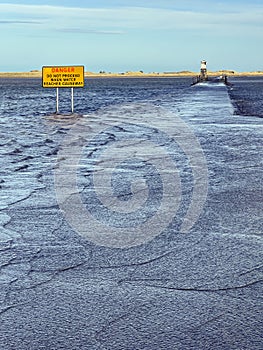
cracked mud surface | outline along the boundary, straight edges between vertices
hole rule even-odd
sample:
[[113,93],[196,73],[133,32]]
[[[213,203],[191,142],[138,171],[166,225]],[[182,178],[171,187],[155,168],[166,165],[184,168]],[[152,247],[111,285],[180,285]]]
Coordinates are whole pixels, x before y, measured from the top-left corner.
[[[58,205],[54,185],[54,172],[62,160],[57,157],[61,143],[73,125],[80,121],[78,117],[72,119],[30,115],[26,116],[2,112],[1,125],[0,220],[0,343],[3,350],[77,349],[112,350],[238,349],[262,349],[262,197],[262,122],[260,118],[233,115],[232,107],[226,90],[189,89],[183,81],[184,93],[166,88],[164,95],[151,98],[154,102],[176,113],[191,126],[201,145],[207,161],[209,181],[207,199],[201,216],[188,234],[179,233],[177,221],[169,226],[164,232],[145,244],[124,249],[120,249],[96,245],[72,229]],[[114,115],[124,123],[133,116],[150,113],[149,108],[143,104],[134,104],[128,116],[122,107],[115,106],[111,113],[111,107],[79,117],[88,119],[91,129],[95,123],[109,125]],[[125,178],[116,174],[113,185],[115,196],[122,199],[124,204],[131,199],[131,190]],[[90,167],[84,162],[79,172],[79,187],[84,199],[89,198]],[[111,133],[101,140],[101,148],[126,133],[131,135],[137,130],[125,126],[110,129]],[[189,188],[192,179],[186,167],[182,169],[185,199],[180,208],[183,214],[192,194]],[[97,150],[97,143],[87,149],[86,156],[91,162]],[[176,133],[176,125],[164,117],[163,121]],[[134,163],[138,169],[145,169],[144,163]],[[94,171],[100,172],[104,165],[102,161]],[[147,155],[149,160],[158,157],[158,153]],[[7,99],[2,102],[2,109],[7,108]],[[78,139],[76,143],[85,144],[85,139]],[[153,111],[150,118],[159,118]]]

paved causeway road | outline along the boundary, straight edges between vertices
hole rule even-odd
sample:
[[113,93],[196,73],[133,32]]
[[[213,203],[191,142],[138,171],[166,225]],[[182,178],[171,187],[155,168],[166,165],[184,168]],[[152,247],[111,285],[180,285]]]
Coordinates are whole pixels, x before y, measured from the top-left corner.
[[0,349],[7,350],[195,350],[262,350],[262,238],[262,146],[263,128],[261,118],[234,116],[226,86],[196,86],[187,90],[181,100],[159,103],[129,103],[112,105],[80,117],[47,116],[32,120],[19,117],[2,124],[0,185],[1,189],[0,236]]

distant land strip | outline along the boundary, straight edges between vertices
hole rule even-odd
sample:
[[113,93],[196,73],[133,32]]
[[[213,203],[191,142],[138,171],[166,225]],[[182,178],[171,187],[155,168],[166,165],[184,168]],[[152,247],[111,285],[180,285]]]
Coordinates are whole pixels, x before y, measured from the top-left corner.
[[[167,72],[152,72],[148,73],[141,71],[128,71],[119,73],[100,71],[99,73],[86,71],[84,76],[87,78],[91,77],[92,78],[98,78],[107,77],[111,78],[124,77],[158,77],[193,77],[199,74],[199,72],[184,71],[174,72],[173,71]],[[0,78],[42,78],[42,70],[33,70],[28,72],[0,72]],[[236,77],[249,76],[263,76],[263,71],[243,72],[239,72],[232,70],[221,70],[213,72],[208,70],[208,76],[217,76],[224,75]]]

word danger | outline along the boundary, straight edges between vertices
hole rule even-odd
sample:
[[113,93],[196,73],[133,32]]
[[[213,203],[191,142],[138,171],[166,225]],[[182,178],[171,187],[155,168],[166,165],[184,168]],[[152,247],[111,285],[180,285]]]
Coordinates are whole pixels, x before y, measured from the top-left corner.
[[51,67],[51,72],[54,73],[64,73],[71,72],[71,73],[75,71],[75,67],[53,67],[52,69]]

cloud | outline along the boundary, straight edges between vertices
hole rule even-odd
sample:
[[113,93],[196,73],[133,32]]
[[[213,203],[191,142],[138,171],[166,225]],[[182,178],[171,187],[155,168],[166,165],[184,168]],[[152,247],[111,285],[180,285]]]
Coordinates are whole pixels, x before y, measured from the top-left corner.
[[90,29],[72,28],[60,28],[62,29],[58,29],[58,31],[66,33],[86,34],[91,34],[108,35],[121,35],[126,33],[123,31],[104,30],[94,30]]
[[0,24],[41,24],[44,23],[39,21],[33,20],[0,20]]
[[62,32],[104,34],[123,34],[124,32],[136,30],[166,30],[172,31],[184,30],[188,31],[193,30],[202,32],[212,30],[215,32],[228,34],[242,32],[248,35],[252,34],[255,29],[263,26],[263,7],[251,4],[238,7],[234,7],[227,2],[222,3],[217,1],[213,5],[205,7],[203,6],[198,9],[195,2],[194,10],[190,10],[191,1],[187,1],[187,10],[171,8],[143,7],[88,8],[68,7],[59,6],[41,5],[5,4],[0,4],[0,14],[11,17],[8,23],[38,23],[38,19],[40,15],[45,19],[43,26],[44,30],[48,29],[57,30]]

